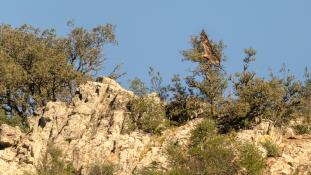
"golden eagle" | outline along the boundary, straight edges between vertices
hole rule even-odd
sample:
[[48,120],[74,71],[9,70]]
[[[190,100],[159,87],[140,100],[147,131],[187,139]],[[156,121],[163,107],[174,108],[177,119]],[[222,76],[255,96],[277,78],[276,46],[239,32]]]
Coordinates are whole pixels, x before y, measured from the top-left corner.
[[203,58],[207,59],[209,62],[210,63],[215,65],[220,66],[220,61],[221,61],[219,57],[219,56],[216,55],[213,51],[211,45],[207,36],[204,30],[203,29],[200,35],[200,39],[202,44],[204,48],[204,53]]

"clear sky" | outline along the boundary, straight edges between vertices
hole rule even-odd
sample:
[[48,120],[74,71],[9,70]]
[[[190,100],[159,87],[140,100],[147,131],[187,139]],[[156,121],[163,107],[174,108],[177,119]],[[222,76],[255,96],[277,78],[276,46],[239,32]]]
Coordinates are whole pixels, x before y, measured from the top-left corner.
[[167,83],[173,74],[187,75],[190,68],[194,66],[189,62],[182,62],[181,50],[190,48],[190,36],[199,33],[202,29],[206,29],[210,37],[214,40],[223,40],[227,46],[225,50],[227,61],[223,64],[230,74],[241,69],[241,63],[244,48],[251,47],[257,50],[257,62],[252,67],[259,75],[267,76],[269,68],[277,72],[284,62],[298,78],[302,78],[305,66],[311,67],[311,58],[310,54],[311,48],[311,0],[305,0],[213,0],[123,0],[44,0],[2,0],[0,8],[0,23],[8,23],[14,26],[18,26],[25,23],[30,24],[43,29],[48,28],[55,28],[60,35],[64,35],[69,31],[65,21],[73,19],[77,26],[91,28],[99,24],[110,23],[116,25],[116,32],[119,43],[117,47],[108,46],[104,48],[107,59],[103,74],[112,70],[113,65],[120,63],[124,64],[123,70],[128,73],[120,81],[126,86],[128,78],[139,77],[147,81],[148,66],[152,66],[162,74]]

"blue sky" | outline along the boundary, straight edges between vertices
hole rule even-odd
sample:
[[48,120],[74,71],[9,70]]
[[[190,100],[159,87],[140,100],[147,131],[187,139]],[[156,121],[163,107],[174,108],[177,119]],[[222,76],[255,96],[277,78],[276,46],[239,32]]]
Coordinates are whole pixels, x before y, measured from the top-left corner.
[[69,29],[66,25],[66,21],[73,19],[77,26],[91,28],[99,24],[110,23],[116,25],[116,30],[119,46],[108,46],[104,48],[104,53],[107,59],[104,70],[101,74],[111,71],[114,64],[124,63],[123,70],[128,73],[120,80],[123,85],[127,85],[127,80],[137,76],[147,81],[148,66],[152,66],[162,74],[167,83],[175,73],[183,75],[189,74],[189,68],[194,66],[189,62],[181,61],[182,57],[180,53],[183,49],[190,48],[190,36],[199,33],[202,29],[206,29],[210,37],[214,40],[223,40],[227,46],[225,53],[227,60],[224,64],[226,70],[230,73],[241,70],[241,62],[244,48],[251,47],[257,50],[257,61],[251,68],[263,76],[267,76],[269,68],[277,72],[284,62],[298,78],[302,78],[305,66],[311,67],[311,58],[310,54],[311,48],[311,0],[259,0],[255,1],[245,0],[191,0],[133,0],[129,1],[113,0],[55,0],[51,1],[35,0],[2,0],[0,8],[0,23],[7,23],[16,26],[26,23],[42,28],[55,28],[60,35],[65,35]]

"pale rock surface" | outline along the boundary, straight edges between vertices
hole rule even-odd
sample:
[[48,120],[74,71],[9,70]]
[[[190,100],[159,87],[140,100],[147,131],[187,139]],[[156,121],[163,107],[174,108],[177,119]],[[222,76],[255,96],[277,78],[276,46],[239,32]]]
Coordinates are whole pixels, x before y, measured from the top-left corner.
[[[56,147],[62,150],[63,154],[63,159],[66,163],[70,163],[83,174],[88,174],[88,171],[91,166],[102,163],[111,163],[117,165],[119,170],[118,174],[132,174],[133,171],[150,165],[155,162],[163,166],[163,169],[168,168],[168,163],[165,153],[167,144],[171,142],[179,142],[182,144],[187,141],[190,135],[190,131],[195,123],[200,120],[195,120],[182,127],[167,130],[160,136],[155,136],[139,131],[135,131],[128,134],[122,132],[125,117],[128,115],[127,104],[134,96],[133,92],[128,91],[124,89],[117,83],[113,80],[104,77],[99,79],[99,82],[88,82],[78,88],[76,95],[70,104],[59,102],[50,102],[43,108],[38,111],[38,116],[29,118],[29,123],[31,127],[31,131],[26,134],[22,133],[18,128],[13,128],[7,125],[2,125],[0,129],[0,163],[0,175],[21,175],[26,172],[36,174],[36,169],[40,166],[48,148],[52,146]],[[150,98],[158,98],[153,94],[149,94]]]
[[[21,175],[25,173],[36,174],[46,154],[47,149],[53,146],[62,150],[63,154],[62,158],[66,163],[70,163],[82,174],[88,174],[89,168],[93,165],[103,163],[112,163],[119,167],[118,175],[128,175],[141,168],[150,166],[155,163],[159,165],[164,170],[169,168],[169,164],[166,154],[166,148],[168,144],[173,143],[183,145],[187,145],[189,141],[190,131],[203,119],[198,119],[192,120],[185,125],[180,127],[167,129],[160,135],[153,135],[147,134],[141,131],[134,131],[129,134],[121,132],[124,126],[125,120],[129,113],[127,107],[129,100],[135,97],[133,93],[122,88],[118,83],[108,78],[102,77],[96,82],[88,82],[78,88],[76,95],[70,104],[59,102],[49,102],[46,107],[38,110],[38,116],[29,118],[30,132],[26,133],[21,132],[18,128],[14,128],[7,125],[0,126],[0,175]],[[311,141],[310,136],[297,136],[289,129],[285,135],[280,131],[271,125],[269,121],[265,121],[252,130],[245,130],[237,134],[237,139],[244,142],[249,141],[253,142],[259,146],[265,156],[266,154],[265,150],[260,146],[260,142],[269,139],[278,145],[282,151],[279,157],[273,158],[269,158],[267,162],[268,166],[266,174],[276,175],[279,174],[292,174],[296,172],[302,174],[307,174],[311,169]],[[150,97],[157,98],[153,93]]]
[[295,174],[300,175],[307,175],[311,174],[311,135],[295,135],[295,134],[292,128],[286,128],[280,129],[273,126],[270,121],[267,120],[262,122],[257,126],[251,130],[246,130],[242,131],[237,134],[237,139],[244,142],[251,142],[258,146],[259,150],[261,150],[264,157],[267,155],[267,151],[263,147],[261,143],[269,140],[277,146],[279,151],[280,156],[267,158],[267,168],[265,174],[270,175],[291,175]]

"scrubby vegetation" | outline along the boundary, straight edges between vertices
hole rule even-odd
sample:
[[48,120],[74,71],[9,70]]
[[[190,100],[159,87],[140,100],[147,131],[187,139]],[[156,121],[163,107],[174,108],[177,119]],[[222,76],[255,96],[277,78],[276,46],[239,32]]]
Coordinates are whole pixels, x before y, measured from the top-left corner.
[[145,95],[134,99],[128,104],[128,107],[131,112],[129,116],[129,120],[127,120],[126,127],[128,127],[123,129],[125,130],[132,131],[136,129],[139,129],[149,133],[158,134],[164,129],[165,129],[167,124],[168,124],[168,120],[165,117],[164,105],[162,101],[158,100],[154,97]]
[[[205,118],[192,132],[190,142],[188,146],[179,146],[178,143],[172,143],[168,148],[167,152],[173,169],[166,171],[162,171],[155,168],[147,168],[138,173],[139,174],[209,174],[251,174],[258,175],[263,173],[265,168],[265,161],[257,147],[251,143],[236,143],[234,137],[233,131],[252,128],[258,124],[264,119],[269,119],[276,127],[287,127],[290,121],[298,119],[306,121],[310,119],[310,105],[311,101],[310,84],[310,74],[306,70],[306,81],[304,82],[297,80],[284,65],[280,71],[280,75],[276,75],[271,72],[268,79],[257,76],[256,73],[250,70],[250,66],[256,59],[256,52],[253,48],[245,49],[244,65],[241,71],[229,76],[223,68],[210,64],[206,59],[202,59],[203,51],[202,45],[197,37],[192,37],[192,48],[188,50],[183,51],[184,59],[196,63],[197,67],[193,70],[192,75],[187,76],[183,81],[177,74],[172,80],[172,84],[162,88],[168,95],[165,101],[165,114],[171,125],[181,125],[194,118]],[[268,140],[262,143],[267,152],[267,157],[275,157],[280,154],[277,145]],[[223,43],[210,41],[212,45],[213,52],[217,54],[223,61],[223,48],[225,47]],[[294,126],[297,133],[307,133],[309,126]],[[145,90],[144,93],[149,92],[141,80],[135,79],[131,84],[139,82],[141,89]],[[232,93],[225,93],[229,88]]]
[[[171,85],[163,86],[163,80],[159,73],[150,67],[149,73],[151,86],[147,87],[140,79],[136,78],[131,81],[130,89],[134,91],[140,98],[133,100],[130,110],[137,114],[131,116],[138,128],[150,132],[154,132],[160,117],[168,119],[172,125],[180,125],[196,117],[207,117],[215,120],[221,132],[226,133],[235,130],[251,128],[263,119],[271,119],[277,126],[285,125],[292,119],[304,117],[310,117],[311,79],[310,73],[306,72],[306,78],[305,82],[296,79],[284,66],[281,70],[281,75],[270,74],[270,78],[263,78],[258,76],[249,68],[251,63],[255,61],[256,51],[251,48],[245,50],[244,64],[241,72],[229,75],[222,66],[216,66],[203,59],[204,49],[199,38],[194,35],[191,40],[192,47],[182,52],[185,60],[195,63],[196,67],[191,74],[183,79],[177,75],[173,77]],[[43,105],[48,101],[62,100],[68,101],[73,93],[76,86],[91,78],[94,73],[99,70],[103,61],[102,52],[102,46],[108,43],[116,43],[113,26],[109,24],[98,26],[89,31],[80,27],[75,27],[73,23],[69,21],[68,25],[71,29],[67,37],[59,37],[53,29],[43,30],[27,25],[15,28],[4,24],[0,26],[1,33],[0,46],[1,85],[0,90],[0,102],[7,115],[13,116],[11,121],[3,119],[1,121],[10,124],[27,126],[26,117],[34,112],[36,108]],[[157,111],[143,116],[142,115],[150,112],[143,103],[150,104],[150,100],[144,97],[149,92],[156,92],[161,100],[160,105],[156,105]],[[222,41],[216,42],[210,40],[212,52],[224,62],[224,45]],[[143,127],[142,121],[148,117],[152,122]],[[113,71],[111,77],[119,77],[117,72]],[[21,124],[12,124],[19,121]],[[113,70],[119,70],[119,66]]]
[[280,152],[279,153],[279,149],[275,143],[274,143],[270,140],[265,140],[265,141],[261,143],[264,148],[266,149],[267,153],[267,157],[275,157],[279,156]]
[[7,116],[5,112],[2,110],[0,110],[0,125],[5,124],[7,124],[14,127],[17,126],[23,127],[21,125],[21,119],[20,117],[12,116]]
[[[293,126],[297,134],[310,133],[311,103],[311,76],[306,69],[306,78],[304,82],[295,78],[284,66],[278,75],[271,72],[270,77],[260,77],[255,72],[250,70],[250,66],[256,59],[256,51],[251,48],[245,49],[245,56],[242,60],[244,64],[241,71],[230,75],[226,71],[224,67],[211,64],[208,60],[203,57],[204,49],[200,40],[197,36],[193,36],[191,40],[192,47],[182,52],[185,60],[192,63],[196,66],[189,76],[182,78],[178,75],[174,76],[170,85],[164,86],[159,72],[150,67],[149,74],[151,87],[147,87],[140,79],[136,78],[131,81],[130,88],[136,95],[128,104],[128,116],[122,132],[127,133],[138,130],[153,134],[160,134],[165,128],[182,125],[195,118],[205,118],[191,133],[190,143],[186,146],[181,146],[177,143],[173,143],[166,149],[173,169],[164,172],[156,169],[143,169],[137,174],[162,174],[177,175],[196,174],[200,175],[219,174],[261,174],[265,166],[264,161],[256,147],[250,143],[236,143],[233,132],[244,129],[250,129],[260,123],[262,119],[268,119],[273,122],[275,126],[287,126],[291,120],[299,119],[304,121],[304,125]],[[27,117],[33,114],[37,107],[45,105],[47,101],[70,101],[76,87],[87,80],[92,79],[95,72],[99,70],[103,61],[102,50],[103,45],[110,43],[116,44],[113,26],[109,24],[98,26],[89,31],[69,23],[71,30],[67,37],[58,37],[53,29],[43,31],[28,25],[15,28],[4,24],[0,25],[0,103],[3,108],[0,112],[0,124],[4,123],[14,126],[27,127]],[[72,174],[75,170],[60,159],[61,151],[51,146],[48,151],[40,170],[40,174]],[[211,41],[211,52],[224,61],[224,43]],[[92,167],[90,174],[113,174],[113,166],[106,165]],[[269,157],[274,157],[279,154],[276,146],[268,141],[261,144],[266,148]],[[117,66],[109,77],[117,78],[121,75],[117,71],[121,67]],[[157,95],[149,95],[153,91]]]
[[242,172],[245,174],[254,175],[258,175],[262,174],[266,165],[264,159],[261,154],[261,153],[255,145],[251,143],[244,143],[246,144],[242,144],[238,149],[239,149],[239,158],[238,163],[241,169],[241,173]]
[[[207,60],[202,58],[204,48],[197,37],[192,37],[192,48],[183,52],[184,59],[196,63],[197,67],[192,72],[192,74],[184,78],[184,81],[177,75],[173,77],[171,85],[165,86],[161,85],[162,79],[159,73],[150,75],[152,80],[158,80],[150,84],[156,84],[157,88],[148,88],[142,81],[137,78],[131,82],[131,89],[138,95],[145,94],[153,91],[149,89],[162,89],[155,91],[165,102],[165,110],[166,118],[169,119],[172,125],[181,125],[194,118],[200,117],[214,119],[221,133],[227,133],[234,130],[249,129],[260,123],[262,119],[268,119],[272,121],[275,126],[285,126],[289,124],[289,121],[297,119],[309,120],[310,116],[310,111],[311,85],[310,74],[306,69],[306,80],[303,82],[295,78],[285,66],[281,67],[279,76],[271,72],[269,78],[258,77],[256,73],[250,70],[250,66],[256,59],[256,51],[251,48],[245,49],[245,57],[242,59],[244,64],[241,72],[238,72],[232,75],[228,75],[224,68],[210,64]],[[219,56],[224,62],[223,55],[224,44],[221,42],[216,43],[211,40],[213,52]],[[227,94],[228,90],[232,93]]]
[[37,169],[39,175],[71,175],[76,173],[76,171],[71,164],[66,164],[61,158],[62,154],[62,150],[52,145],[51,144],[48,148],[41,164]]
[[[62,150],[51,144],[50,144],[43,159],[41,163],[37,168],[38,174],[41,175],[69,175],[80,174],[82,173],[78,171],[80,170],[76,170],[71,163],[67,163],[62,160]],[[112,175],[114,174],[116,170],[115,166],[110,163],[99,163],[92,165],[88,170],[88,174],[91,175]],[[25,172],[25,174],[33,175],[31,173]]]
[[88,171],[89,175],[113,175],[115,171],[115,167],[111,164],[97,164],[93,166],[92,166],[89,171],[89,173]]
[[171,170],[165,172],[151,168],[142,169],[138,174],[145,175],[161,174],[166,175],[176,174],[187,175],[198,174],[196,175],[237,174],[241,173],[253,175],[261,174],[265,167],[265,162],[259,150],[253,144],[247,143],[242,144],[235,142],[233,135],[218,134],[215,122],[209,119],[205,119],[199,124],[196,127],[191,134],[190,145],[186,146],[186,147],[178,145],[178,143],[172,143],[168,146],[167,151],[172,168]]
[[311,128],[310,125],[306,124],[298,124],[294,126],[293,126],[295,133],[299,135],[305,134],[309,134],[311,132]]

